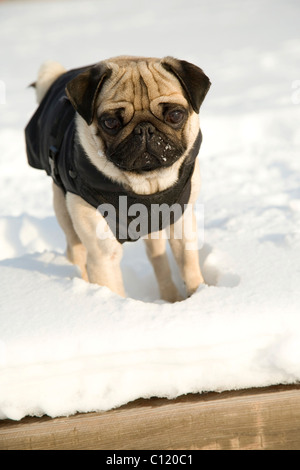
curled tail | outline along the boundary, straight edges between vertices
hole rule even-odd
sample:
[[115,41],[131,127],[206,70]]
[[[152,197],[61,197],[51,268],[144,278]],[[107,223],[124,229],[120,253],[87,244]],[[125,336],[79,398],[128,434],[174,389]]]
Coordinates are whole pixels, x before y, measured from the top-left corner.
[[40,67],[37,80],[29,86],[35,87],[36,92],[36,96],[38,104],[41,102],[46,93],[50,87],[55,81],[59,76],[66,72],[66,70],[60,63],[53,61],[47,61]]

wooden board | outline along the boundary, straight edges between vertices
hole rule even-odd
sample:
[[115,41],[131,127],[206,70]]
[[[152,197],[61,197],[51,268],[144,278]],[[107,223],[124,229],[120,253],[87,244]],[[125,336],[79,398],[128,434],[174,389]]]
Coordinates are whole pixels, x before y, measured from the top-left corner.
[[66,418],[25,418],[18,422],[8,420],[0,421],[0,450],[40,449],[45,450],[103,449],[108,450],[184,450],[201,449],[244,450],[248,449],[257,450],[261,449],[278,450],[300,450],[300,384],[230,392],[189,395],[172,400],[154,398],[150,400],[139,400],[117,409],[106,412],[79,414]]

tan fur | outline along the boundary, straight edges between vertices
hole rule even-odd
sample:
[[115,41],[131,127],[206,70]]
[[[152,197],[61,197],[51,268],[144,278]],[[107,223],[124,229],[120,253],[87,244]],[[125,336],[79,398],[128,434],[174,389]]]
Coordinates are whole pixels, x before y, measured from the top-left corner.
[[[144,175],[137,174],[129,172],[124,173],[111,162],[106,159],[101,143],[97,137],[95,124],[88,126],[86,122],[79,116],[77,116],[78,133],[80,141],[87,154],[94,165],[109,178],[120,183],[129,188],[134,192],[138,194],[152,194],[159,191],[162,191],[173,185],[177,180],[180,167],[191,147],[188,148],[186,152],[173,166],[154,171]],[[190,128],[195,141],[197,134],[196,130],[197,126],[198,117],[195,113],[193,117]]]
[[[128,57],[118,57],[105,62],[113,71],[112,76],[105,84],[97,102],[97,115],[100,115],[106,111],[122,107],[124,108],[125,123],[131,121],[125,132],[129,134],[139,120],[139,114],[152,113],[157,116],[161,115],[162,111],[160,103],[164,102],[180,104],[188,108],[187,101],[182,94],[182,89],[177,79],[163,68],[158,59],[144,59]],[[97,127],[95,121],[90,127],[81,117],[77,115],[77,125],[80,142],[93,164],[102,172],[114,181],[118,181],[127,186],[134,192],[140,194],[150,194],[164,190],[174,184],[177,180],[179,170],[197,135],[199,128],[199,117],[196,113],[192,113],[184,129],[186,140],[190,143],[185,154],[171,167],[157,170],[141,175],[129,172],[124,173],[105,158],[103,145],[97,136]],[[134,113],[136,117],[132,120]],[[123,133],[122,138],[126,137]]]
[[[68,259],[80,267],[83,279],[107,287],[120,296],[125,296],[120,263],[123,247],[116,239],[101,239],[96,235],[100,223],[106,225],[106,229],[110,230],[101,214],[79,196],[69,193],[65,197],[60,188],[53,184],[54,206],[58,221],[66,234]],[[128,57],[120,57],[106,61],[114,72],[103,88],[97,103],[97,113],[123,105],[126,120],[136,122],[139,113],[151,113],[158,115],[161,111],[159,104],[163,100],[188,106],[178,80],[161,66],[158,59],[144,59]],[[192,112],[183,131],[189,144],[185,154],[170,167],[143,174],[138,174],[122,171],[105,158],[103,145],[98,137],[95,121],[89,127],[82,117],[77,115],[77,128],[80,141],[87,154],[94,165],[112,180],[117,181],[139,194],[150,194],[169,188],[178,178],[179,170],[197,135],[199,128],[198,114]],[[182,218],[170,227],[170,244],[186,287],[187,295],[191,295],[203,281],[198,260],[197,236],[192,240],[174,238],[178,226],[185,223]],[[167,301],[174,302],[182,299],[173,282],[166,252],[166,242],[162,233],[152,234],[145,240],[147,254],[153,266],[159,286],[161,298]],[[65,72],[64,68],[56,62],[48,62],[41,67],[36,86],[37,98],[40,103],[47,90],[59,75]],[[197,161],[192,179],[191,204],[195,204],[200,188],[200,178],[199,165]],[[196,222],[193,211],[188,215],[195,227]],[[193,244],[192,250],[186,250],[187,243]]]
[[102,217],[100,213],[93,207],[87,203],[80,197],[74,194],[68,193],[66,199],[66,205],[74,226],[75,230],[83,244],[87,250],[87,271],[89,282],[108,287],[114,292],[121,296],[125,296],[120,265],[123,249],[122,245],[116,240],[109,239],[101,240],[97,238],[97,227]]

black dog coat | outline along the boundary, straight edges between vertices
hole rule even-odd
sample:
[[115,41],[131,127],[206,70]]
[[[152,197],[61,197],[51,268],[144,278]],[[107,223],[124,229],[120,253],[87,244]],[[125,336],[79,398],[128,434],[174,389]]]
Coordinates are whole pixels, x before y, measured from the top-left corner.
[[[65,88],[67,83],[80,73],[85,71],[88,67],[68,71],[59,77],[50,88],[25,129],[25,133],[28,162],[32,167],[45,170],[62,189],[65,193],[70,192],[80,196],[91,205],[99,210],[105,218],[117,240],[121,243],[128,241],[134,241],[147,234],[166,228],[170,223],[174,223],[184,211],[189,200],[191,189],[191,179],[202,139],[202,135],[200,131],[190,151],[180,169],[178,181],[172,186],[166,190],[149,195],[140,195],[127,190],[119,183],[112,181],[107,177],[92,164],[80,143],[76,132],[75,119],[76,112],[66,95]],[[182,211],[170,212],[167,217],[163,216],[160,208],[164,203],[170,208],[178,204]],[[135,213],[136,204],[142,204],[145,209],[142,218]],[[139,230],[129,230],[129,226],[134,220],[138,221]],[[107,210],[109,204],[114,210],[115,217],[111,217]],[[125,207],[120,201],[124,201],[126,196],[126,213],[121,209]]]

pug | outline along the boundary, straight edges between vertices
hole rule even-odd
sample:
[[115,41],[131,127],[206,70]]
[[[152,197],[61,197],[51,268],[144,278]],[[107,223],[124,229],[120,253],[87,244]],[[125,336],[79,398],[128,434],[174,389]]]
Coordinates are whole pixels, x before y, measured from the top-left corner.
[[28,162],[32,167],[45,170],[53,179],[53,200],[56,217],[66,236],[68,259],[80,268],[84,280],[107,287],[120,296],[125,296],[120,264],[124,243],[144,239],[148,256],[153,266],[162,299],[171,303],[182,299],[173,281],[166,251],[166,240],[168,239],[185,285],[186,296],[191,296],[204,281],[199,266],[196,223],[194,207],[200,190],[200,180],[198,154],[202,138],[199,123],[199,109],[210,87],[210,80],[200,68],[186,61],[168,57],[162,59],[125,56],[120,56],[89,66],[67,71],[57,62],[48,62],[42,66],[35,84],[38,107],[25,129]]

